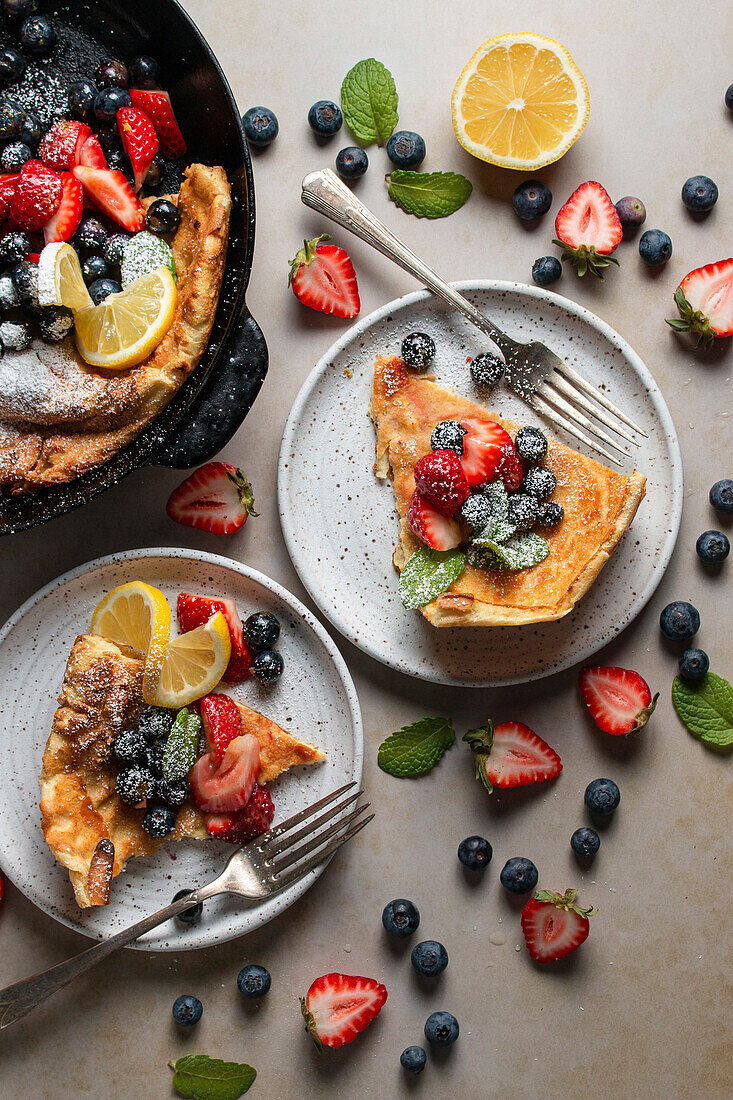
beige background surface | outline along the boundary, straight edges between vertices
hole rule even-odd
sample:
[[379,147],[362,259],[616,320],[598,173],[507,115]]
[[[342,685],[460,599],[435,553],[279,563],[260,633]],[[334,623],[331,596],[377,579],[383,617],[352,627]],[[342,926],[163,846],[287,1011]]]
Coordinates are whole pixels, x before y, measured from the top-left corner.
[[[248,940],[181,957],[122,954],[60,994],[0,1040],[2,1096],[115,1098],[170,1095],[168,1060],[193,1051],[251,1062],[260,1074],[250,1095],[270,1098],[440,1096],[524,1100],[558,1094],[721,1100],[730,1095],[730,760],[713,755],[686,733],[668,702],[676,656],[658,635],[658,611],[671,598],[691,598],[702,613],[700,640],[718,671],[731,677],[730,562],[719,577],[706,576],[693,551],[696,535],[719,522],[706,501],[709,485],[731,475],[731,343],[697,356],[664,325],[673,289],[685,271],[733,252],[732,122],[721,102],[733,75],[730,59],[731,9],[727,0],[696,7],[680,2],[526,2],[517,10],[495,2],[248,3],[232,0],[188,0],[186,5],[217,53],[242,108],[262,102],[276,110],[282,131],[274,147],[254,160],[259,231],[248,303],[267,334],[271,372],[253,412],[224,455],[247,468],[262,515],[226,543],[168,522],[163,505],[179,474],[145,469],[80,511],[2,543],[1,619],[54,575],[98,555],[142,545],[183,545],[230,555],[265,571],[303,597],[280,536],[275,497],[276,454],[288,409],[304,377],[345,325],[303,310],[286,289],[287,262],[303,237],[328,228],[299,204],[299,181],[306,170],[331,162],[343,140],[319,149],[306,126],[307,109],[316,98],[337,97],[342,76],[356,60],[374,54],[392,69],[399,89],[401,123],[424,134],[429,149],[424,168],[464,170],[476,185],[470,204],[450,219],[431,224],[403,216],[385,198],[385,152],[370,148],[371,167],[359,193],[447,278],[496,277],[529,281],[532,259],[550,250],[551,222],[525,231],[508,204],[518,177],[473,162],[454,142],[448,109],[452,83],[472,51],[491,34],[529,28],[562,39],[586,75],[591,91],[592,115],[585,135],[561,163],[543,172],[559,203],[584,179],[599,178],[614,197],[636,193],[648,204],[648,226],[669,230],[676,250],[669,265],[656,275],[643,270],[634,244],[620,247],[621,270],[612,270],[603,284],[566,273],[556,288],[597,312],[635,346],[661,384],[680,434],[686,473],[685,513],[676,555],[650,607],[599,660],[637,668],[663,696],[648,732],[630,743],[610,741],[593,728],[578,697],[575,671],[513,690],[471,692],[431,687],[389,672],[344,643],[342,649],[357,683],[366,729],[365,783],[378,817],[294,908]],[[555,785],[489,799],[473,780],[467,750],[459,744],[430,776],[414,782],[393,780],[376,768],[376,749],[384,734],[428,712],[452,714],[459,732],[485,718],[521,717],[560,750],[565,769]],[[535,859],[546,887],[576,886],[599,911],[583,951],[553,970],[535,968],[520,944],[519,909],[506,898],[497,879],[505,859],[520,853]],[[380,1018],[352,1048],[320,1057],[302,1031],[296,998],[316,975],[331,969],[373,975],[386,982],[390,997]],[[81,949],[86,941],[51,921],[9,886],[0,916],[3,985]],[[422,911],[421,935],[445,942],[451,965],[435,986],[421,985],[411,971],[408,948],[386,942],[379,923],[383,903],[397,895],[412,897]],[[606,774],[619,782],[623,800],[590,874],[573,865],[568,836],[584,821],[582,794],[589,779]],[[405,1081],[397,1061],[403,1047],[421,1041],[423,1021],[435,1008],[450,1008],[461,1021],[461,1040],[414,1082]],[[410,278],[350,238],[365,311],[414,288]],[[721,201],[706,222],[693,222],[678,199],[683,179],[701,171],[717,179]],[[263,962],[273,973],[273,991],[260,1008],[245,1010],[235,989],[236,972],[246,960]],[[494,845],[494,862],[482,882],[468,882],[454,856],[462,836],[485,833]],[[197,1031],[181,1038],[170,1020],[170,1004],[182,991],[198,994],[206,1007]],[[488,937],[500,931],[507,943],[494,947]]]

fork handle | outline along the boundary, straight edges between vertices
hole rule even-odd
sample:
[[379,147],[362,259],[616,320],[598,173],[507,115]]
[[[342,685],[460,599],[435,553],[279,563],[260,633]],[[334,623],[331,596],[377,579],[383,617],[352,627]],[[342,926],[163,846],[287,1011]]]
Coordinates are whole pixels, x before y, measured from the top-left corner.
[[517,343],[509,338],[453,287],[444,281],[382,223],[329,168],[309,173],[303,180],[301,198],[303,203],[337,223],[389,258],[460,312],[483,332],[505,353],[510,353],[517,348]]

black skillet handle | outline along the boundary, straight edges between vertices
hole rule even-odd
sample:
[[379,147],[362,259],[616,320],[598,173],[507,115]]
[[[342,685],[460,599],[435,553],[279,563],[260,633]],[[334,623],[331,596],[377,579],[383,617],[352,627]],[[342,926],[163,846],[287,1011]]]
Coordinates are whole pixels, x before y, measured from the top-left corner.
[[238,429],[249,411],[261,386],[268,369],[268,350],[261,330],[244,305],[232,335],[228,336],[210,380],[182,423],[153,455],[151,463],[179,469],[189,468],[208,461],[226,445]]

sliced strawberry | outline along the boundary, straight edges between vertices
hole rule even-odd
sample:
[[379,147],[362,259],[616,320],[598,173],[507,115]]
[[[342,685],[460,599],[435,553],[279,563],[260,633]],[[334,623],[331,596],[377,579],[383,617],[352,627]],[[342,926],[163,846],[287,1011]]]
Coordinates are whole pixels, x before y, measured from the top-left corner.
[[40,230],[51,218],[58,208],[61,200],[63,188],[61,176],[58,172],[47,167],[40,160],[29,160],[22,168],[17,181],[10,209],[10,219],[13,225],[29,232]]
[[19,173],[0,175],[0,222],[10,216],[11,205],[19,178]]
[[192,799],[198,808],[208,813],[217,813],[240,810],[245,807],[254,789],[260,770],[260,743],[252,733],[236,737],[228,744],[218,765],[211,752],[201,756],[194,765],[189,775]]
[[138,89],[132,88],[130,92],[133,107],[143,112],[151,121],[157,134],[161,153],[165,157],[172,159],[183,157],[186,152],[186,145],[173,111],[168,93],[163,91]]
[[467,434],[463,438],[463,455],[460,459],[469,487],[474,487],[501,476],[508,490],[519,488],[523,478],[523,470],[511,437],[500,425],[493,421],[479,418],[468,418],[459,422]]
[[339,247],[319,243],[330,238],[327,233],[304,243],[290,264],[289,282],[294,293],[301,303],[315,310],[345,318],[354,318],[360,311],[360,301],[356,276],[351,260],[345,250]]
[[40,253],[30,252],[27,258],[32,263],[38,264],[40,259]]
[[543,963],[555,961],[572,953],[587,939],[590,927],[588,918],[592,913],[593,909],[584,909],[576,904],[577,890],[568,889],[563,896],[550,891],[538,891],[522,910],[521,923],[530,956],[536,961]]
[[269,831],[274,815],[274,804],[270,793],[266,787],[256,786],[245,808],[237,813],[229,814],[211,814],[206,816],[206,827],[208,834],[214,838],[238,845],[242,845]]
[[222,679],[228,683],[238,683],[244,681],[251,673],[253,661],[253,654],[244,638],[241,620],[235,602],[228,598],[214,598],[195,595],[188,593],[180,593],[177,600],[177,617],[179,627],[182,633],[186,633],[206,623],[216,613],[220,611],[224,614],[229,628],[231,647],[231,655],[227,669]]
[[602,269],[611,263],[618,264],[617,260],[611,256],[623,237],[623,228],[617,211],[606,190],[597,181],[588,181],[580,186],[561,208],[556,217],[555,228],[558,239],[553,242],[564,248],[562,260],[568,260],[576,267],[580,277],[590,270],[600,278]]
[[79,151],[92,132],[89,126],[82,122],[75,120],[62,119],[55,122],[43,137],[39,146],[38,155],[45,165],[58,171],[68,170],[75,164],[79,162]]
[[62,192],[61,201],[56,212],[43,228],[45,244],[69,241],[73,236],[81,220],[83,209],[83,189],[81,183],[69,172],[64,172],[62,176]]
[[117,170],[87,167],[83,165],[75,165],[72,170],[75,176],[82,184],[85,194],[91,197],[95,205],[120,226],[133,233],[141,230],[144,219],[144,213],[139,201],[123,173]]
[[459,457],[454,450],[445,449],[431,452],[420,459],[416,465],[414,475],[417,489],[440,513],[451,517],[471,493]]
[[371,978],[333,973],[328,973],[316,979],[311,985],[305,998],[300,1002],[307,1029],[320,1049],[324,1047],[338,1048],[353,1041],[379,1013],[387,998],[387,991],[384,985]]
[[486,727],[468,731],[462,739],[468,743],[475,755],[475,775],[491,793],[493,787],[508,788],[554,779],[562,769],[561,757],[544,741],[526,725],[513,721],[505,722],[495,726],[488,720]]
[[242,732],[240,713],[234,701],[227,695],[220,693],[211,693],[200,700],[201,717],[210,753],[216,764],[220,763],[227,747],[235,738],[241,736]]
[[124,107],[117,112],[116,121],[123,146],[130,160],[135,176],[135,189],[139,191],[144,181],[152,162],[158,151],[159,141],[155,128],[147,115],[142,111],[133,107]]
[[649,687],[644,679],[636,672],[618,667],[588,666],[581,670],[579,677],[580,688],[592,718],[603,731],[613,735],[624,735],[638,731],[645,726],[654,710],[659,697],[658,692],[653,698]]
[[259,515],[253,509],[254,500],[251,486],[241,470],[228,463],[216,461],[207,463],[187,478],[173,491],[166,505],[167,514],[176,522],[202,530],[221,535],[231,534],[243,526],[249,515]]
[[427,545],[436,550],[447,550],[458,546],[461,540],[460,527],[456,521],[440,513],[423,497],[419,491],[415,490],[408,506],[407,517],[408,524],[415,535]]
[[666,321],[675,331],[688,331],[698,335],[698,344],[702,343],[708,348],[712,346],[714,339],[733,335],[733,257],[692,270],[686,275],[673,296],[681,317]]
[[107,169],[107,162],[100,143],[96,135],[91,134],[83,143],[77,152],[77,163],[83,166],[87,167],[103,169]]

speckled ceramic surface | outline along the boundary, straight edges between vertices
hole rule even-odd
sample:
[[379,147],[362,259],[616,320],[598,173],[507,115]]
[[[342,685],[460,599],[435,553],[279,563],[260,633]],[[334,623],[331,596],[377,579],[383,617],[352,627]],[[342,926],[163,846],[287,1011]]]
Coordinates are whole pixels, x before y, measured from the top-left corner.
[[[279,683],[265,688],[251,680],[227,690],[237,699],[263,712],[295,735],[320,746],[328,756],[324,764],[294,769],[269,786],[275,800],[275,822],[281,821],[344,783],[361,779],[363,755],[361,715],[352,680],[333,642],[308,610],[282,587],[256,571],[228,559],[199,552],[166,548],[140,550],[103,558],[65,574],[27,601],[0,632],[0,704],[4,733],[0,741],[0,770],[14,781],[4,783],[0,814],[0,858],[4,871],[35,904],[65,924],[95,938],[110,935],[167,904],[178,889],[207,882],[220,871],[232,848],[221,842],[167,844],[150,858],[131,860],[125,872],[113,880],[111,905],[84,911],[77,908],[66,870],[55,862],[40,829],[38,775],[69,653],[77,635],[87,629],[94,607],[111,587],[139,578],[160,587],[173,605],[179,591],[234,597],[242,619],[256,610],[273,612],[283,624],[279,646],[286,665]],[[173,951],[204,946],[234,938],[260,926],[286,908],[316,880],[323,868],[319,868],[289,889],[251,909],[232,896],[208,901],[200,924],[184,931],[171,921],[132,946],[145,950]]]
[[[398,353],[403,336],[416,329],[430,333],[438,347],[433,369],[437,381],[474,400],[483,400],[472,383],[466,360],[487,346],[476,329],[427,292],[417,292],[388,304],[357,323],[323,358],[304,384],[291,410],[280,451],[278,485],[281,520],[289,552],[302,581],[321,610],[344,635],[370,655],[400,671],[441,683],[481,687],[521,682],[551,674],[589,657],[628,625],[652,595],[668,563],[677,537],[682,507],[682,465],[676,434],[666,405],[649,371],[629,345],[601,320],[574,302],[549,292],[515,283],[475,281],[455,285],[508,334],[523,340],[539,338],[608,395],[649,433],[625,471],[638,467],[647,477],[647,494],[632,525],[588,594],[567,617],[554,623],[487,629],[435,629],[417,612],[402,608],[392,557],[398,526],[391,483],[378,481],[373,472],[375,434],[368,413],[375,355]],[[492,410],[521,424],[536,423],[552,432],[519,398],[500,385],[486,402]]]

